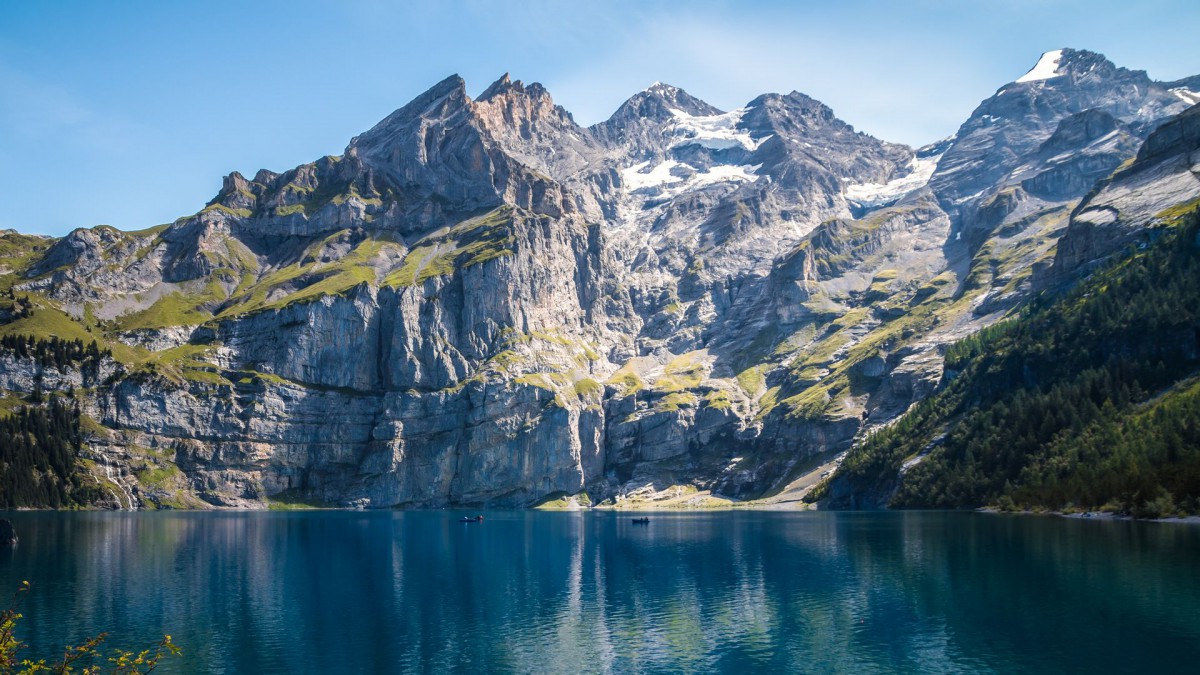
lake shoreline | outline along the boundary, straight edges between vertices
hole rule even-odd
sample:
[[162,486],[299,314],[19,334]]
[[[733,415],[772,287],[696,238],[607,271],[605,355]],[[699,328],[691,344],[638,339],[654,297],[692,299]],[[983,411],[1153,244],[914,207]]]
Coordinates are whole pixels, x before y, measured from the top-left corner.
[[[670,514],[720,512],[765,512],[788,513],[810,512],[833,513],[850,513],[855,511],[823,509],[810,504],[797,505],[756,501],[737,501],[715,498],[703,505],[689,505],[647,502],[558,507],[537,506],[499,509],[485,506],[451,505],[443,507],[418,507],[366,508],[323,506],[255,509],[230,507],[214,507],[210,509],[180,509],[164,508],[135,510],[86,508],[64,509],[17,507],[0,511],[12,513],[248,513],[388,512],[527,512],[565,513],[582,512],[646,514],[651,513]],[[991,507],[982,507],[975,509],[880,509],[856,512],[889,513],[977,513],[1000,515],[1054,517],[1075,520],[1117,521],[1200,525],[1200,515],[1175,516],[1163,518],[1141,518],[1104,511],[1075,512],[1020,510],[1005,511]]]

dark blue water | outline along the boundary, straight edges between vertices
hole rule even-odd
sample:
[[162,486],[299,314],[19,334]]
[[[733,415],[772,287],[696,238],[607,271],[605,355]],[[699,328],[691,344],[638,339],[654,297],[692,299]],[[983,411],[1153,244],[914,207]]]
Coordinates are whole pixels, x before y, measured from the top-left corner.
[[1200,526],[954,513],[793,514],[750,512],[652,514],[649,526],[634,526],[627,514],[497,512],[481,524],[463,525],[449,512],[170,513],[19,513],[9,514],[22,538],[18,548],[0,558],[0,588],[13,589],[23,578],[33,582],[20,633],[44,657],[99,631],[110,631],[112,646],[143,646],[170,632],[186,653],[166,664],[164,672],[320,673],[425,671],[594,672],[1126,672],[1194,672],[1200,657]]

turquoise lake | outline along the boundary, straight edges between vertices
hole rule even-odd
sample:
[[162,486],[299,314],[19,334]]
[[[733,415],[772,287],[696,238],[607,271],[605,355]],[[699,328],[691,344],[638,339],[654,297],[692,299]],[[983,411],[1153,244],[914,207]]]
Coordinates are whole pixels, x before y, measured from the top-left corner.
[[1121,522],[967,513],[779,513],[757,512],[651,513],[649,525],[634,525],[627,513],[487,512],[483,524],[459,524],[463,512],[324,512],[8,513],[22,541],[0,557],[0,589],[15,589],[24,578],[32,582],[19,634],[44,657],[99,631],[111,632],[110,646],[148,645],[169,632],[185,651],[158,672],[321,673],[440,671],[569,673],[574,672],[1195,672],[1200,655],[1200,526],[1182,524]]

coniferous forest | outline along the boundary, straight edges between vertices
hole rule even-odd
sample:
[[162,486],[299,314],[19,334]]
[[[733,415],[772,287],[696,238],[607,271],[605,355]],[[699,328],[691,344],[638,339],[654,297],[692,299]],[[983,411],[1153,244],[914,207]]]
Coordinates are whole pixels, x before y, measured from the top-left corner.
[[897,422],[850,452],[835,480],[847,482],[845,490],[825,488],[814,492],[810,499],[830,498],[832,506],[856,506],[838,494],[890,494],[889,506],[947,508],[992,506],[1027,509],[1103,509],[1152,518],[1200,511],[1200,306],[1200,216],[1194,212],[1145,251],[1134,252],[1062,297],[1037,302],[1018,316],[961,341],[947,350],[945,387]]
[[19,409],[9,416],[0,418],[0,507],[8,509],[18,507],[42,507],[59,508],[92,503],[98,495],[94,483],[85,481],[75,469],[82,439],[79,423],[79,412],[73,403],[53,394],[44,405],[31,405]]

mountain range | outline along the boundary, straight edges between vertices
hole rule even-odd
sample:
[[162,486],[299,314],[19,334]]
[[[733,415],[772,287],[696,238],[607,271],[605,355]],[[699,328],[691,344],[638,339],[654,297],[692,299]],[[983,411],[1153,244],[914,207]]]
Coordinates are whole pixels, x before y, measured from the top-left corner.
[[762,95],[726,112],[662,82],[632,96],[606,121],[584,128],[540,86],[502,77],[473,99],[459,77],[446,78],[348,143],[345,151],[280,173],[230,174],[205,208],[174,222],[134,233],[100,225],[53,239],[9,231],[0,237],[0,409],[11,415],[60,395],[77,409],[77,459],[68,467],[24,467],[36,481],[58,481],[65,501],[114,508],[262,507],[272,502],[382,507],[465,505],[524,506],[558,498],[579,502],[704,504],[771,497],[875,434],[947,386],[947,348],[1066,289],[1155,238],[1180,212],[1200,202],[1200,76],[1163,83],[1088,51],[1065,49],[1045,53],[1030,72],[998,88],[950,137],[918,149],[879,140],[838,119],[829,107],[799,92]]

